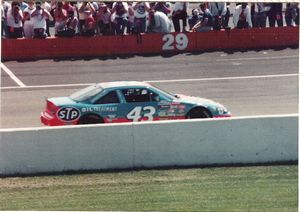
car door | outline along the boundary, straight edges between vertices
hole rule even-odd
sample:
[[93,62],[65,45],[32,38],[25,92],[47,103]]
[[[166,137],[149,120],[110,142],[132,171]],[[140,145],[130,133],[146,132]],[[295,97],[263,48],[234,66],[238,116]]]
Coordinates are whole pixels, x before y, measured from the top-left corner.
[[133,122],[142,121],[148,121],[157,120],[158,118],[158,108],[159,98],[158,94],[154,92],[147,88],[139,88],[135,87],[137,88],[130,88],[122,89],[121,92],[124,98],[125,102],[120,104],[120,109],[122,113],[123,118],[129,121],[135,121]]
[[109,91],[99,97],[96,98],[93,104],[93,107],[96,112],[104,119],[104,121],[109,123],[112,122],[118,122],[120,114],[120,109],[119,111],[120,103],[120,98],[117,92],[118,91],[113,90],[111,91]]

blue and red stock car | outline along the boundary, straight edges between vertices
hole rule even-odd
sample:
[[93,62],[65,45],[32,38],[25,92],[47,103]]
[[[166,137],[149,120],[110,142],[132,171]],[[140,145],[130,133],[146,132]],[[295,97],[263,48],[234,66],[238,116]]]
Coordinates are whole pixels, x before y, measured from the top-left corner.
[[171,94],[156,87],[144,82],[128,81],[122,82],[112,82],[95,84],[81,90],[67,97],[47,98],[46,109],[41,114],[41,120],[43,124],[51,126],[85,124],[106,123],[147,121],[185,119],[202,118],[213,118],[230,117],[231,113],[222,105],[213,101],[206,99],[176,94]]

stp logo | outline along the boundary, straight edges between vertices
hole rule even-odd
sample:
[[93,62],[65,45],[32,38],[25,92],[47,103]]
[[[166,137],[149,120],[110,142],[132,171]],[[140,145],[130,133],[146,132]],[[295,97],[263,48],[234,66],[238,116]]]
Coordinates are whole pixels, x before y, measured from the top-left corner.
[[60,109],[57,113],[58,118],[64,121],[73,121],[79,118],[80,114],[80,111],[77,109],[73,107],[64,107]]

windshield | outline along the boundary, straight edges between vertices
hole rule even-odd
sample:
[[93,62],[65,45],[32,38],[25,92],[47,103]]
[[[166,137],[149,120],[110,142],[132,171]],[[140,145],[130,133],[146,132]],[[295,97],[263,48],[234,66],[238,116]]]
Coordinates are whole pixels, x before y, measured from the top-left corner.
[[74,93],[70,95],[70,98],[75,101],[80,102],[85,101],[98,94],[104,89],[98,85],[93,85],[88,87],[87,87]]

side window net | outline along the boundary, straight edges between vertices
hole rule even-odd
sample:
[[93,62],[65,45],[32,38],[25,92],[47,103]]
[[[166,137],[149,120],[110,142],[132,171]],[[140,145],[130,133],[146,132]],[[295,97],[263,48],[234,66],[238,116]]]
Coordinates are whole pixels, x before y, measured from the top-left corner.
[[117,95],[116,91],[112,91],[110,92],[104,96],[100,98],[100,99],[95,102],[95,104],[107,104],[120,103],[118,95]]
[[124,96],[126,100],[126,102],[130,103],[137,102],[147,102],[156,101],[154,97],[156,97],[159,95],[150,92],[148,89],[140,88],[137,88],[133,89],[126,89],[122,90]]

